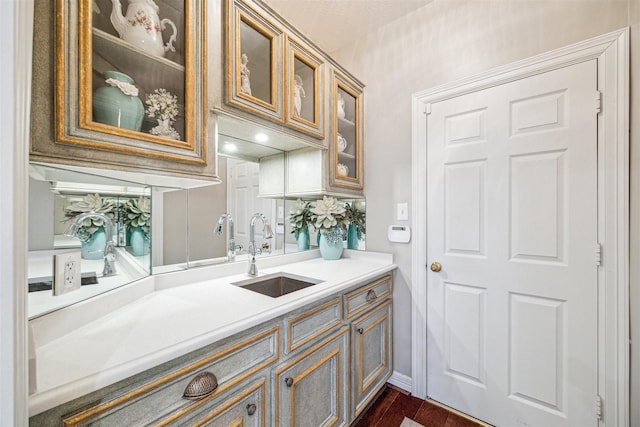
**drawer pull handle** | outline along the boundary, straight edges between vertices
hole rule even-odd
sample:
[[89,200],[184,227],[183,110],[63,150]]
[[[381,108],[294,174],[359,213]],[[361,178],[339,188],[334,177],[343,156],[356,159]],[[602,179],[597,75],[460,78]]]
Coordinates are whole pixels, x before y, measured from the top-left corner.
[[368,291],[366,297],[366,301],[369,302],[375,301],[377,298],[377,296],[374,290],[372,289]]
[[257,409],[256,405],[252,403],[253,404],[247,404],[246,409],[249,416],[253,416],[255,413]]
[[288,377],[286,378],[285,379],[285,383],[287,387],[291,387],[292,386],[294,381],[293,378],[289,377]]
[[357,332],[362,335],[364,333],[364,329],[363,328],[359,328],[358,327]]
[[187,386],[183,394],[183,398],[190,400],[198,400],[214,392],[218,386],[217,378],[214,374],[207,372],[201,372],[192,379]]

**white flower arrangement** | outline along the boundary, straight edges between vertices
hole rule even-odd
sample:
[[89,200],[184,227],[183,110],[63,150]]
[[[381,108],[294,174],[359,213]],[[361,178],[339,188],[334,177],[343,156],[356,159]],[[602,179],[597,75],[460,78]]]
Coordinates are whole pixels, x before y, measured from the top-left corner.
[[311,211],[316,217],[315,227],[325,236],[330,243],[336,244],[342,241],[342,234],[346,226],[345,207],[334,197],[324,196],[322,200],[318,200]]
[[[65,222],[71,220],[82,213],[93,212],[105,214],[112,222],[114,218],[115,202],[111,199],[102,198],[99,194],[87,194],[84,198],[69,205],[64,208]],[[98,217],[89,217],[84,219],[81,224],[77,235],[82,242],[87,242],[97,230],[105,225],[103,219]]]
[[289,220],[292,227],[292,232],[297,240],[300,231],[303,229],[313,225],[315,218],[314,214],[311,212],[312,206],[310,202],[297,199],[296,203],[291,208],[289,214]]
[[146,238],[150,240],[151,212],[151,201],[149,197],[140,196],[138,199],[129,199],[122,205],[123,217],[123,222],[132,229],[138,227],[142,230]]
[[145,112],[149,117],[164,120],[174,121],[176,116],[178,115],[178,107],[177,96],[172,94],[163,88],[154,89],[154,92],[148,95],[145,103],[147,106]]

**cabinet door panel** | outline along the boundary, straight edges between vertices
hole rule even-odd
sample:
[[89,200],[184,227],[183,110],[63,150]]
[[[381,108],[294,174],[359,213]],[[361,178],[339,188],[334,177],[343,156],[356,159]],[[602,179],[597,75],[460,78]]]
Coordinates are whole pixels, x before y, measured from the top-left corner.
[[[34,69],[32,99],[31,143],[30,154],[32,160],[87,166],[156,171],[160,173],[181,173],[216,179],[215,150],[207,150],[207,108],[204,96],[205,78],[203,60],[206,50],[204,40],[197,34],[205,8],[203,0],[157,1],[157,11],[141,3],[124,5],[119,11],[109,0],[36,0],[34,44],[40,47],[34,51]],[[126,36],[137,29],[126,20],[140,7],[139,15],[168,29],[158,37],[160,51],[149,51],[146,44]],[[109,19],[112,10],[122,21]],[[164,42],[174,50],[164,51]],[[167,40],[175,35],[177,42]]]
[[392,372],[392,353],[391,322],[392,301],[390,299],[378,308],[364,315],[352,324],[353,350],[353,379],[354,391],[353,389],[355,417],[356,418],[390,376]]
[[363,107],[363,89],[357,85],[346,76],[337,70],[332,71],[332,124],[331,147],[331,187],[359,190],[364,189],[364,180],[363,157],[364,149],[363,126],[364,122]]
[[291,38],[287,38],[287,71],[286,75],[287,99],[287,124],[291,127],[309,134],[320,139],[324,138],[323,92],[324,84],[323,73],[324,69],[323,64],[319,56],[313,54],[300,43]]
[[283,63],[282,59],[283,51],[283,31],[264,15],[251,8],[246,4],[236,0],[229,9],[228,21],[229,29],[226,59],[227,69],[227,103],[242,109],[278,122],[284,122],[283,93]]
[[277,398],[275,419],[275,425],[298,426],[310,427],[315,426],[323,426],[346,425],[348,417],[348,402],[349,388],[348,373],[349,341],[348,328],[345,326],[328,339],[278,368],[275,373],[274,386]]

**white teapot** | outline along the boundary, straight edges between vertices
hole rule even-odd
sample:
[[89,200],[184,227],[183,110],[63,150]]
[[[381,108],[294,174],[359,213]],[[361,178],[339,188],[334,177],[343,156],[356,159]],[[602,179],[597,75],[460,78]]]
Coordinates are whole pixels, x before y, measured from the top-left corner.
[[[176,41],[177,31],[175,24],[170,19],[164,19],[160,20],[158,13],[159,9],[156,3],[152,0],[130,0],[125,17],[122,13],[122,8],[120,0],[112,0],[113,7],[110,18],[113,25],[121,39],[145,51],[160,57],[164,57],[165,53],[170,50],[175,52],[175,48],[172,44]],[[173,33],[166,45],[162,41],[162,32],[166,27],[168,23],[173,29]]]

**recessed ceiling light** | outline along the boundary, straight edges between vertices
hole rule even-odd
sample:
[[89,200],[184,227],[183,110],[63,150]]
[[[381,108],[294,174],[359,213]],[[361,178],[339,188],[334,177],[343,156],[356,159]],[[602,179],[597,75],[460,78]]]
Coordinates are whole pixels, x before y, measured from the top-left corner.
[[265,142],[269,139],[267,135],[263,133],[257,133],[255,136],[255,140],[258,142]]
[[226,141],[223,144],[223,151],[230,153],[236,152],[237,150],[237,146],[233,143]]

